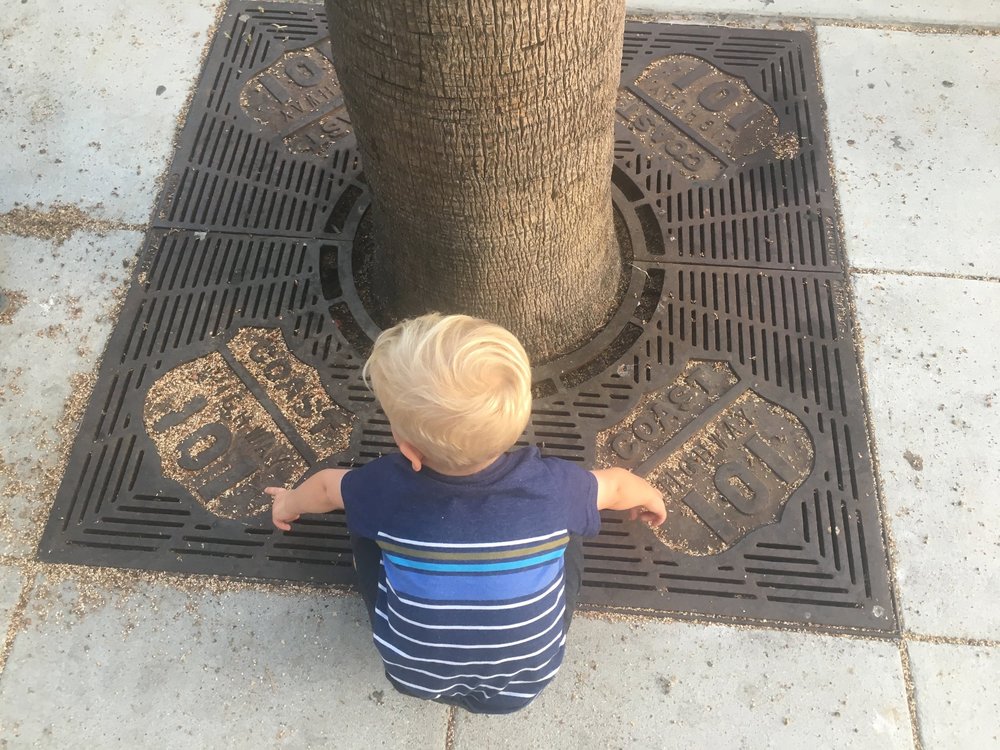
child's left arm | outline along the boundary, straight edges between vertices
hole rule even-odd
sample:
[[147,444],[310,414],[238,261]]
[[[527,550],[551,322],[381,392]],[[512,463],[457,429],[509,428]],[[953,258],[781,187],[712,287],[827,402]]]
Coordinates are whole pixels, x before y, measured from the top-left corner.
[[614,510],[629,510],[632,520],[640,519],[654,526],[660,526],[666,519],[666,511],[661,493],[658,489],[643,478],[634,474],[622,467],[592,471],[598,482],[598,490],[597,505],[599,510],[607,509]]
[[324,469],[311,476],[296,488],[291,490],[275,487],[267,487],[264,491],[273,498],[272,511],[272,522],[279,529],[286,531],[290,530],[289,522],[297,520],[302,513],[324,513],[344,508],[341,487],[342,480],[349,470],[343,469]]

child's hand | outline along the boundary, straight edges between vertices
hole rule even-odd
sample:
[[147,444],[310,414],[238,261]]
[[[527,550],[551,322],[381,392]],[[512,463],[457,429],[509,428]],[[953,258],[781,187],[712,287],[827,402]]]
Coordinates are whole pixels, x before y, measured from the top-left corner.
[[290,507],[289,496],[291,491],[284,488],[274,487],[267,487],[264,491],[273,498],[272,503],[272,522],[279,530],[288,531],[291,529],[290,522],[297,520],[301,515]]
[[664,503],[661,496],[657,498],[650,498],[645,500],[643,505],[631,508],[629,514],[631,520],[641,520],[655,527],[662,525],[665,522],[667,515]]
[[324,469],[312,475],[293,490],[277,487],[267,487],[264,491],[273,498],[272,505],[272,522],[279,530],[290,531],[290,522],[298,520],[301,514],[326,513],[335,510],[343,509],[344,505],[340,488],[343,477],[349,472],[345,469]]
[[599,510],[629,510],[632,520],[640,519],[653,526],[658,526],[665,522],[667,515],[661,492],[645,479],[622,468],[610,468],[592,472],[598,480],[598,490],[597,505]]

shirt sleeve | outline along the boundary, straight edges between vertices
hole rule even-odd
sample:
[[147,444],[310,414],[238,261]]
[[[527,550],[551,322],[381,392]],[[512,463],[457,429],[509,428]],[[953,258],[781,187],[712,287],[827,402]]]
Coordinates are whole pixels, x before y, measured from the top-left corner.
[[572,462],[557,458],[545,458],[544,460],[553,478],[553,486],[566,507],[566,528],[572,534],[587,536],[595,536],[600,532],[601,520],[597,504],[598,483],[593,473]]
[[341,494],[343,499],[348,530],[352,535],[375,539],[381,526],[380,511],[382,507],[381,498],[379,463],[382,459],[378,459],[344,474],[341,485]]

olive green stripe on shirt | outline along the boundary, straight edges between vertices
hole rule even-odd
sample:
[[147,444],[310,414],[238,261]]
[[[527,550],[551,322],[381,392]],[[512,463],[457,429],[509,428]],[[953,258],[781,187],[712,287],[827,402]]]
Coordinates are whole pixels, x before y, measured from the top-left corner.
[[377,544],[382,550],[418,559],[449,560],[457,561],[464,560],[496,560],[530,556],[566,545],[570,539],[567,535],[536,546],[511,550],[483,552],[444,552],[411,548],[379,540]]

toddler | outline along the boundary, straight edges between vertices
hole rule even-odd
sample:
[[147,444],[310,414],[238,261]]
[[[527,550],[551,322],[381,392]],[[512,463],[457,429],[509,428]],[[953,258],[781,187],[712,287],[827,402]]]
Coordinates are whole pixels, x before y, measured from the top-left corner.
[[580,537],[598,534],[601,509],[631,510],[631,516],[659,526],[667,516],[660,492],[643,479],[619,467],[591,472],[563,459],[541,457],[534,446],[508,453],[528,424],[532,400],[530,364],[523,348],[513,335],[497,325],[466,316],[430,314],[403,322],[380,335],[363,373],[388,419],[399,451],[352,470],[330,469],[317,472],[292,491],[271,487],[273,524],[284,531],[302,514],[345,509],[360,586],[388,680],[401,692],[483,713],[509,713],[529,704],[555,676],[560,665],[584,565]]

